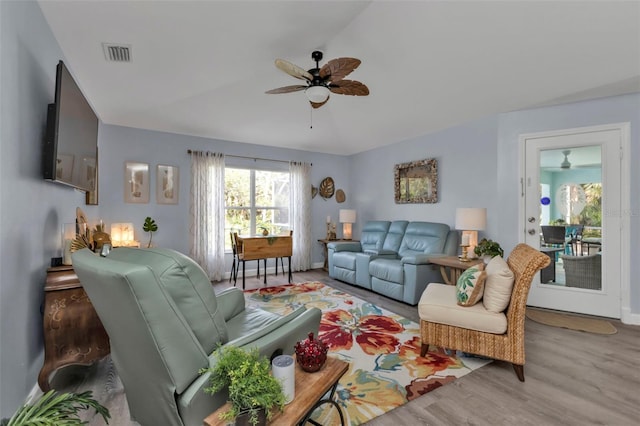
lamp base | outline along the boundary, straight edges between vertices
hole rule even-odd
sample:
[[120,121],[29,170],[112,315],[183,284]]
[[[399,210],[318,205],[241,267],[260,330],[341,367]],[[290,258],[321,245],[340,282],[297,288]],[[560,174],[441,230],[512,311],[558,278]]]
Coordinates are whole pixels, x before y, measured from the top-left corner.
[[462,254],[459,258],[460,261],[463,262],[470,262],[468,261],[472,260],[467,257],[467,253],[469,245],[461,245],[462,250]]

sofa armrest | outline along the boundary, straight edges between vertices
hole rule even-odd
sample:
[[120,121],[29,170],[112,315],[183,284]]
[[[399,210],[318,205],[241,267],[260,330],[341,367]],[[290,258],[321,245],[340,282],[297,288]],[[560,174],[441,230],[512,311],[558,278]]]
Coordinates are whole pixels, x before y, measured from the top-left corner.
[[362,251],[360,242],[331,242],[327,244],[328,249],[332,249],[335,252],[343,251],[358,252]]
[[429,257],[433,257],[437,255],[434,254],[416,254],[418,255],[405,256],[401,258],[401,262],[404,266],[404,264],[420,265],[426,265],[430,264]]
[[244,293],[238,288],[233,287],[224,290],[216,295],[217,303],[218,307],[223,314],[223,318],[227,321],[245,310],[245,302]]

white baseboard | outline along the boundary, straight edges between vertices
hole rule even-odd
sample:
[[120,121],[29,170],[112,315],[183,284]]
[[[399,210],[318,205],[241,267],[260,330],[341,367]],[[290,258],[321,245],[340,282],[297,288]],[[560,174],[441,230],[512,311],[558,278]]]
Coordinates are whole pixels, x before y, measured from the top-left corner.
[[621,320],[624,324],[635,325],[640,325],[640,314],[631,312],[630,308],[623,308],[621,314]]
[[[257,268],[255,267],[251,269],[245,269],[245,273],[247,277],[255,277],[257,273]],[[311,264],[311,269],[320,269],[324,266],[324,262],[317,262]],[[267,274],[275,274],[275,266],[268,266],[267,269]],[[285,273],[288,273],[288,262],[285,260],[284,264],[285,268]],[[230,275],[230,271],[225,273],[225,279],[229,281]],[[241,268],[237,278],[241,280],[242,274]],[[278,271],[280,275],[282,272],[282,270],[279,266]],[[260,272],[263,273],[262,263],[261,265]],[[250,262],[255,266],[255,262],[251,261]],[[295,280],[295,270],[293,273]]]

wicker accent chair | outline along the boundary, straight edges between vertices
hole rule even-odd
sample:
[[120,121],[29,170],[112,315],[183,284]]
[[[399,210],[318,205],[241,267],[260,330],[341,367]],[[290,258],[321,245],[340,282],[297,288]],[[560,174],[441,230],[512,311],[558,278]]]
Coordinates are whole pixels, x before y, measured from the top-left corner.
[[601,253],[582,256],[577,256],[561,255],[565,272],[566,286],[571,287],[598,290],[602,290],[601,265]]
[[[548,256],[525,244],[518,244],[507,259],[507,263],[514,275],[514,285],[512,290],[510,302],[505,312],[507,326],[505,334],[496,334],[434,322],[422,320],[420,322],[422,344],[420,356],[424,357],[427,353],[430,345],[461,351],[505,361],[511,363],[519,380],[524,382],[524,368],[525,360],[524,331],[526,303],[532,279],[537,272],[548,265],[550,261]],[[460,309],[469,309],[464,306]]]

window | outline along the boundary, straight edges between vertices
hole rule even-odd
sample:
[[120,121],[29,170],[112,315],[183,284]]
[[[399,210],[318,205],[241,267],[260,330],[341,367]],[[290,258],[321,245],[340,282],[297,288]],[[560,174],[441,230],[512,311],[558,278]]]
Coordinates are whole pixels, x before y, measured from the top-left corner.
[[[264,228],[271,234],[280,234],[290,229],[289,218],[289,172],[248,169],[226,167],[225,172],[225,229],[227,233],[234,232],[243,235],[253,235],[260,234]],[[225,238],[225,250],[231,250],[230,238]]]

